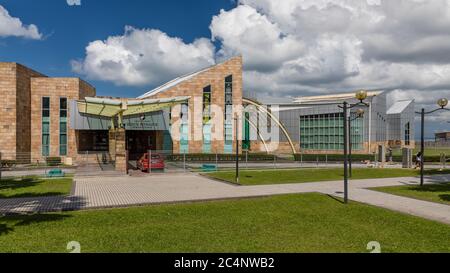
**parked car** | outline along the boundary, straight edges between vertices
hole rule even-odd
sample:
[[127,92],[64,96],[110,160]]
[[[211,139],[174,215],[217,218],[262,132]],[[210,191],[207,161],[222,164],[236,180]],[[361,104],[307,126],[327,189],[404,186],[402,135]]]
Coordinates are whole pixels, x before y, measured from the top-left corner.
[[145,153],[137,162],[137,168],[142,171],[146,172],[149,170],[149,166],[151,170],[155,169],[158,170],[164,170],[165,166],[165,164],[164,159],[162,155],[157,153],[151,154],[151,164],[149,165],[148,155],[148,153]]

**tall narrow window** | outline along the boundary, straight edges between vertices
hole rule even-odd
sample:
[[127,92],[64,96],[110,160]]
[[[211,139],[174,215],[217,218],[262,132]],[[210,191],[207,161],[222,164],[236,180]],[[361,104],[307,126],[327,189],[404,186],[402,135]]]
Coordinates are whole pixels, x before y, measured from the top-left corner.
[[185,154],[183,153],[188,153],[189,149],[189,126],[188,122],[189,108],[188,103],[183,103],[181,106],[181,116],[180,137],[180,153]]
[[211,100],[212,102],[211,95],[211,86],[209,85],[203,89],[203,123],[205,124],[209,122],[211,118]]
[[271,131],[272,124],[272,120],[271,116],[272,112],[272,107],[271,105],[267,105],[267,123],[266,121],[267,125],[268,131]]
[[245,112],[244,117],[245,117],[244,121],[243,130],[243,135],[244,135],[242,144],[243,148],[243,149],[248,150],[250,149],[250,114],[249,112]]
[[410,145],[410,135],[411,131],[410,124],[409,121],[407,124],[406,122],[405,129],[405,145]]
[[67,154],[67,98],[60,98],[60,126],[59,147],[59,151],[61,156],[66,156]]
[[42,152],[42,156],[49,156],[50,152],[50,98],[48,97],[43,97],[42,100]]
[[212,99],[211,97],[212,93],[211,90],[211,86],[209,85],[203,89],[203,152],[206,153],[210,153],[211,151],[211,126],[210,122],[211,118],[211,103]]
[[232,75],[225,77],[225,110],[224,133],[225,143],[224,152],[227,153],[232,153],[233,145],[233,112],[232,114],[233,108],[233,77]]

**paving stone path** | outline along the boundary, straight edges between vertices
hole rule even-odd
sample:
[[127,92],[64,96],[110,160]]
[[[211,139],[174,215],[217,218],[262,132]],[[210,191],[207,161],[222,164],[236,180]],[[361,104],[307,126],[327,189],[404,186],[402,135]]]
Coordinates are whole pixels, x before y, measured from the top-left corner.
[[[175,173],[171,174],[161,174],[139,177],[129,177],[125,176],[115,177],[76,177],[75,186],[71,195],[66,197],[46,197],[11,199],[0,199],[0,213],[26,213],[60,211],[107,208],[154,204],[216,200],[238,198],[244,198],[312,192],[318,192],[342,198],[343,182],[339,181],[253,186],[238,186],[209,179],[193,173]],[[413,185],[418,183],[418,179],[414,177],[400,178],[375,179],[367,180],[354,180],[350,182],[349,197],[352,200],[393,210],[445,223],[450,225],[450,206],[372,191],[370,188],[377,187],[403,185]],[[426,177],[426,183],[445,183],[450,181],[450,175]]]

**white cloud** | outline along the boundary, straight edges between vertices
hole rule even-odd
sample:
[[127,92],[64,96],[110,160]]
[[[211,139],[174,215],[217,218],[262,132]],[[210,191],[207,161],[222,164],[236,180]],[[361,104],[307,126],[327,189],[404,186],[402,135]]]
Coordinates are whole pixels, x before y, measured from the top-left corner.
[[109,81],[113,82],[118,85],[137,85],[158,84],[171,79],[182,74],[188,73],[207,66],[214,64],[214,58],[215,50],[210,40],[203,38],[198,39],[191,43],[185,43],[179,38],[170,37],[166,34],[158,30],[152,29],[138,29],[127,26],[123,35],[119,36],[112,36],[104,41],[99,40],[91,42],[86,48],[86,56],[84,60],[78,61],[72,61],[72,66],[73,70],[88,77],[88,78]]
[[245,68],[249,70],[270,71],[278,68],[284,62],[295,58],[301,54],[304,49],[303,42],[295,39],[292,35],[283,35],[279,27],[273,23],[264,15],[259,14],[254,8],[242,5],[230,11],[226,11],[222,10],[218,16],[214,16],[210,27],[213,39],[219,39],[222,43],[222,47],[218,53],[220,57],[225,58],[238,54],[243,54],[246,60],[245,64]]
[[239,0],[241,6],[229,11],[223,11],[213,18],[211,25],[212,36],[222,42],[219,53],[225,56],[238,53],[243,53],[245,65],[245,88],[257,92],[262,96],[284,96],[347,91],[359,89],[410,90],[426,90],[433,100],[438,97],[439,92],[430,92],[450,88],[450,81],[447,76],[450,70],[450,0],[282,0]]
[[242,53],[244,60],[244,79],[245,89],[257,93],[262,97],[279,97],[369,89],[398,90],[404,93],[413,92],[425,94],[433,100],[438,98],[441,90],[450,90],[450,6],[450,0],[239,0],[241,5],[228,11],[223,10],[212,18],[210,26],[212,40],[220,42],[217,51],[209,40],[203,38],[189,44],[157,30],[127,28],[125,35],[110,37],[105,41],[93,41],[86,49],[86,59],[73,63],[74,70],[95,79],[107,80],[126,85],[155,84],[213,63],[215,57],[221,59]]
[[71,6],[81,6],[81,0],[66,0],[68,5]]
[[12,17],[6,9],[0,4],[0,37],[4,37],[13,36],[26,38],[33,39],[37,40],[42,38],[42,34],[39,31],[36,25],[32,24],[28,25],[24,25],[19,18]]

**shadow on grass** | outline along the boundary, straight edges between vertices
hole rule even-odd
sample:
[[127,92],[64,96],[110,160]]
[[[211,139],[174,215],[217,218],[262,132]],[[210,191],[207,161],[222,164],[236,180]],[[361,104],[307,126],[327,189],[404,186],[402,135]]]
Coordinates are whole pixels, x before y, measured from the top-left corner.
[[[433,193],[447,192],[450,191],[450,183],[439,183],[439,182],[435,184],[427,184],[423,186],[415,185],[413,186],[409,185],[408,190],[424,193],[426,192]],[[450,202],[450,194],[441,194],[437,196],[441,199],[441,200],[446,202]]]
[[439,195],[439,198],[444,201],[449,202],[450,202],[450,194],[441,194],[443,195]]
[[[338,203],[344,204],[344,202],[341,198],[333,196],[334,195],[326,195],[335,201],[340,202]],[[337,194],[341,194],[341,192],[336,192]]]
[[17,178],[12,178],[4,179],[0,180],[0,190],[12,190],[31,187],[36,186],[44,182],[44,181],[36,177],[30,177],[26,178],[21,178],[15,179]]
[[34,198],[41,197],[60,196],[67,195],[67,193],[65,192],[44,192],[40,193],[25,193],[10,195],[4,195],[0,194],[0,199],[6,199],[25,198]]
[[429,184],[422,186],[411,186],[410,189],[411,190],[419,192],[441,192],[450,191],[450,183],[444,183],[440,184]]
[[12,232],[14,227],[30,225],[36,223],[60,221],[71,216],[66,214],[49,213],[52,212],[73,211],[83,209],[86,204],[85,198],[77,196],[52,196],[50,197],[44,197],[26,198],[10,200],[0,200],[0,215],[5,215],[0,218],[0,235]]
[[33,214],[31,215],[11,215],[0,217],[0,236],[9,234],[14,231],[14,227],[26,226],[40,223],[61,221],[72,216],[68,215],[58,214]]
[[2,234],[7,234],[12,231],[13,231],[13,229],[9,227],[5,224],[0,224],[0,236],[4,235]]

